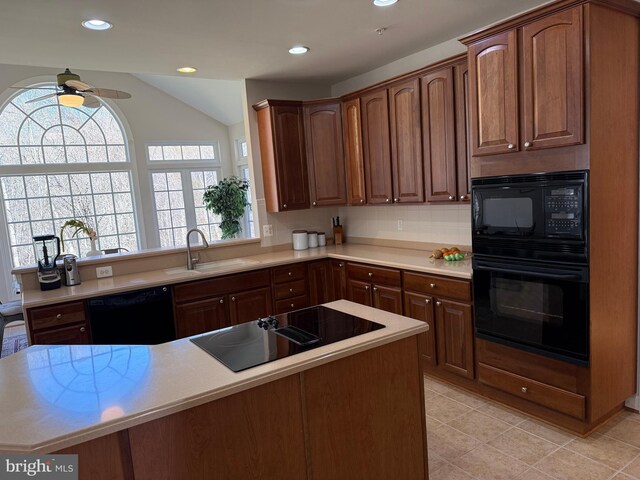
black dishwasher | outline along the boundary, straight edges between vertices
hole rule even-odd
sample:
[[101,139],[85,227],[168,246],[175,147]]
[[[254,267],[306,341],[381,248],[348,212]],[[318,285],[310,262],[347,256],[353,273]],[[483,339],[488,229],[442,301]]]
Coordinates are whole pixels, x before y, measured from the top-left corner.
[[171,341],[176,339],[174,323],[171,290],[168,286],[153,288],[89,299],[87,302],[89,311],[92,339],[93,344],[107,345],[124,344],[153,345]]

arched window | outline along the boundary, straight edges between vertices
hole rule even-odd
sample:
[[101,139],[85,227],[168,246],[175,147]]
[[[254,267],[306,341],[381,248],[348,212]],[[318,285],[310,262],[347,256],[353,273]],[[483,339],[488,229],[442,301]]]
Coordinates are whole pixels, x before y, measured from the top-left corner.
[[[14,267],[35,264],[35,253],[31,242],[34,235],[51,234],[60,235],[60,227],[69,219],[80,219],[97,231],[99,248],[137,250],[139,245],[132,190],[131,167],[125,133],[113,110],[101,101],[97,108],[59,106],[56,96],[33,102],[29,102],[51,92],[40,87],[53,87],[55,84],[39,84],[17,93],[6,102],[0,113],[0,191],[9,241],[10,253]],[[64,251],[83,257],[90,248],[89,238],[81,233],[70,239],[73,228],[65,234]]]

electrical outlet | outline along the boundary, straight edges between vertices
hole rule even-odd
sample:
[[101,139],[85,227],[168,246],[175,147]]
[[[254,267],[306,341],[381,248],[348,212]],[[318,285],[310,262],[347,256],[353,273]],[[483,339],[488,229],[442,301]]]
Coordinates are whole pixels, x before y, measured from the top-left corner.
[[403,231],[403,220],[399,219],[401,220],[398,220],[397,227],[398,231]]
[[266,237],[270,237],[274,234],[273,233],[272,225],[268,224],[269,225],[263,225],[263,236]]
[[96,267],[96,274],[97,278],[102,278],[109,277],[113,276],[112,267],[113,266],[104,266],[100,267]]

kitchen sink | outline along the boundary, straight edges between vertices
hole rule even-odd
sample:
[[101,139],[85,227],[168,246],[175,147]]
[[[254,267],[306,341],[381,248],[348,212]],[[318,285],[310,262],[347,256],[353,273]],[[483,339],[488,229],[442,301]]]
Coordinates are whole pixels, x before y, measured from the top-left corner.
[[171,275],[189,273],[197,274],[207,272],[214,270],[224,269],[234,267],[239,267],[255,265],[259,263],[259,261],[250,259],[240,258],[229,259],[216,261],[199,264],[196,264],[194,270],[188,270],[186,266],[182,267],[177,267],[165,270],[165,274]]

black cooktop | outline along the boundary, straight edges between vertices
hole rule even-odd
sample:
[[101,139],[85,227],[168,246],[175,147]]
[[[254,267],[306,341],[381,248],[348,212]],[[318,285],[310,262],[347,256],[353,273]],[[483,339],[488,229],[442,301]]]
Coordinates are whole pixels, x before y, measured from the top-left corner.
[[329,308],[321,306],[316,306],[288,313],[270,317],[225,328],[190,339],[194,343],[233,371],[237,372],[295,354],[383,328],[383,325]]

